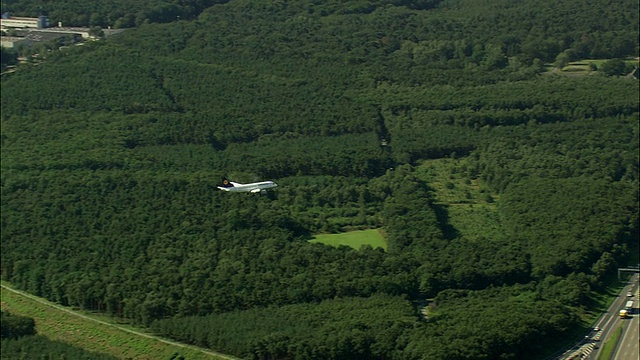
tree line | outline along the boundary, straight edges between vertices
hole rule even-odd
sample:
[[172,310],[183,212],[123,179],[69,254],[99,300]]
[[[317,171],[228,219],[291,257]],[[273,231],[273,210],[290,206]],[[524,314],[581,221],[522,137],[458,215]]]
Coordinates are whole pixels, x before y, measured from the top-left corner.
[[[638,80],[599,76],[566,78],[540,74],[543,62],[572,46],[581,32],[606,34],[634,28],[633,16],[615,4],[595,6],[574,16],[591,18],[599,10],[603,19],[569,28],[555,20],[569,9],[531,1],[483,11],[473,2],[382,1],[306,3],[236,1],[206,9],[195,21],[143,25],[120,36],[49,55],[44,63],[2,76],[1,276],[20,288],[62,304],[101,311],[178,339],[249,358],[419,358],[426,355],[433,359],[533,358],[546,340],[564,337],[579,326],[595,292],[602,290],[616,267],[628,261],[638,230]],[[481,241],[449,230],[447,207],[434,201],[434,186],[419,175],[419,160],[445,157],[467,159],[461,174],[494,195],[502,236],[496,238],[489,229]],[[366,228],[383,228],[389,250],[336,248],[306,242],[311,235]],[[222,193],[215,186],[223,175],[240,182],[275,179],[279,189],[265,197]],[[557,32],[533,52],[534,37],[548,35],[543,25]],[[518,22],[533,4],[541,6],[526,27]],[[628,21],[606,23],[608,16]]]

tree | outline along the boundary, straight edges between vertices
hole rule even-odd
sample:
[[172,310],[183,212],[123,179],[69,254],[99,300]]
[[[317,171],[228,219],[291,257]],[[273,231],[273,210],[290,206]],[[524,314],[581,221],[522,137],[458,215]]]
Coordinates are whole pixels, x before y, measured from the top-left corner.
[[4,47],[0,47],[0,71],[4,71],[7,67],[8,66],[10,66],[18,64],[18,58],[17,60],[18,55],[16,52]]
[[561,52],[561,53],[557,55],[556,59],[554,64],[557,69],[561,70],[568,65],[571,59],[570,60],[570,55],[566,52]]
[[620,76],[625,75],[626,66],[624,61],[621,59],[613,59],[605,61],[601,66],[599,70],[603,72],[607,76]]
[[1,339],[12,338],[17,338],[28,335],[35,335],[36,332],[35,327],[35,323],[34,319],[26,317],[11,314],[2,310],[0,323],[1,325]]
[[100,26],[94,26],[89,29],[89,35],[93,37],[100,38],[104,37],[104,32]]

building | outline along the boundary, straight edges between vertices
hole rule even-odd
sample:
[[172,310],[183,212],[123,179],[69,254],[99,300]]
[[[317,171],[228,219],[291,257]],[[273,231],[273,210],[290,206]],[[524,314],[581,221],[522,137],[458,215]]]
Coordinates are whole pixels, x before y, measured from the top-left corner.
[[36,18],[20,17],[12,17],[7,13],[2,15],[0,22],[0,28],[4,29],[15,28],[36,28],[40,29],[49,27],[50,25],[49,20],[47,16],[42,15]]

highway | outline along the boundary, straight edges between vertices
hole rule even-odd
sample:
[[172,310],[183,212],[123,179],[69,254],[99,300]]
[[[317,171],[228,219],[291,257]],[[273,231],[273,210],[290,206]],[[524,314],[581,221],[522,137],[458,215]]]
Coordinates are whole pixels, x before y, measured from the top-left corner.
[[636,309],[636,314],[627,323],[625,329],[624,327],[622,338],[615,351],[612,359],[625,360],[635,360],[639,359],[640,353],[639,349],[640,341],[640,326],[640,318],[637,313],[637,307]]
[[[622,332],[611,359],[622,360],[636,360],[640,358],[640,351],[639,347],[640,335],[640,318],[638,313],[639,291],[638,283],[639,279],[639,274],[634,274],[631,278],[618,297],[598,321],[596,327],[602,330],[595,331],[595,336],[599,336],[599,338],[592,338],[594,345],[593,350],[586,359],[596,360],[600,357],[604,343],[613,335],[618,328],[622,327]],[[619,315],[619,311],[624,308],[625,304],[629,299],[634,299],[634,310],[632,315],[626,319],[621,319]],[[634,297],[627,297],[628,293],[634,294]]]
[[[615,333],[618,328],[622,327],[622,332],[613,354],[610,359],[613,360],[638,360],[640,355],[639,345],[640,321],[640,317],[638,309],[638,303],[640,300],[640,296],[638,283],[640,278],[638,274],[634,274],[607,310],[598,320],[592,331],[587,334],[582,342],[572,347],[556,359],[571,360],[582,359],[597,360],[601,355],[603,346],[610,337]],[[619,315],[619,311],[624,308],[626,303],[630,299],[634,299],[634,311],[631,317],[622,320]],[[630,291],[633,297],[627,296]]]

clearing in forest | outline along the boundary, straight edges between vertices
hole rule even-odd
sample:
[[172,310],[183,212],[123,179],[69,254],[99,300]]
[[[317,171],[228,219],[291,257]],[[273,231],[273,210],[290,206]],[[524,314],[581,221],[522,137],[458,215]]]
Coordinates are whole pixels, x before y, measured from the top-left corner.
[[[554,65],[550,64],[546,66],[547,73],[559,74],[572,76],[585,75],[591,75],[596,73],[598,68],[599,70],[603,64],[612,59],[586,59],[582,60],[570,62],[565,66],[561,69],[557,69]],[[634,59],[625,59],[624,62],[629,66],[634,67],[638,67],[638,58]]]
[[335,234],[320,234],[316,235],[309,242],[315,242],[336,247],[343,245],[358,249],[364,245],[369,245],[374,248],[379,247],[386,251],[387,249],[387,245],[380,229],[370,229],[366,230],[361,230]]
[[434,198],[434,204],[438,210],[442,211],[450,228],[444,230],[450,232],[450,237],[463,236],[470,240],[477,240],[490,239],[499,240],[505,238],[500,219],[500,215],[496,203],[499,199],[499,195],[492,193],[488,187],[481,180],[473,177],[468,158],[442,158],[422,161],[417,169],[418,176],[427,183],[433,192]]

